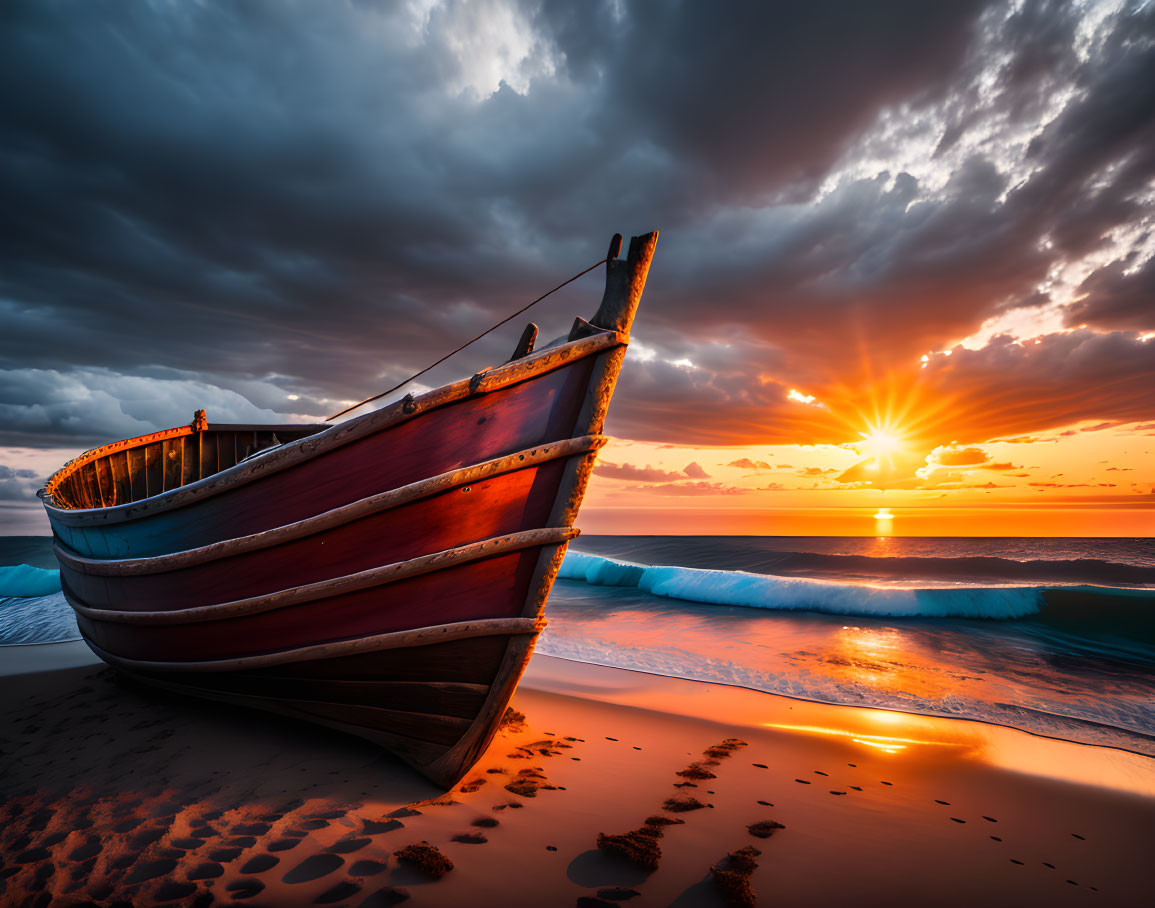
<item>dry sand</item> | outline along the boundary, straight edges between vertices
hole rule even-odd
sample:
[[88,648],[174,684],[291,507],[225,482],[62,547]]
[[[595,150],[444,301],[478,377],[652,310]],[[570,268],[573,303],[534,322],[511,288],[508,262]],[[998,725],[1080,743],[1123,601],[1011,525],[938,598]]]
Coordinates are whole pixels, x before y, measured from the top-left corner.
[[[368,744],[320,729],[131,686],[91,659],[80,643],[0,650],[0,905],[162,904],[519,906],[582,905],[676,906],[741,904],[752,892],[760,905],[1147,905],[1155,884],[1155,760],[1122,752],[1053,741],[983,724],[807,703],[749,691],[536,657],[513,703],[526,720],[506,727],[464,782],[446,795]],[[635,862],[598,848],[599,832],[606,846],[630,851]],[[396,855],[421,842],[434,846],[411,851],[421,868]],[[676,812],[691,799],[704,806]]]

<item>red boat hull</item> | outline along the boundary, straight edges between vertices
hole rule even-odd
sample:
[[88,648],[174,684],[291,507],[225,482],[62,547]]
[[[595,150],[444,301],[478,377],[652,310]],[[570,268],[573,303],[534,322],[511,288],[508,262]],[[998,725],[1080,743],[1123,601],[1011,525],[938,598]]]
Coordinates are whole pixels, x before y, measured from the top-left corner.
[[53,477],[43,495],[56,537],[62,584],[88,645],[114,667],[152,684],[307,719],[377,740],[435,780],[448,786],[462,776],[492,736],[541,630],[543,606],[565,551],[595,455],[657,235],[634,240],[628,260],[608,262],[607,293],[594,324],[577,321],[570,341],[336,426],[209,426],[199,415],[194,424],[90,451]]

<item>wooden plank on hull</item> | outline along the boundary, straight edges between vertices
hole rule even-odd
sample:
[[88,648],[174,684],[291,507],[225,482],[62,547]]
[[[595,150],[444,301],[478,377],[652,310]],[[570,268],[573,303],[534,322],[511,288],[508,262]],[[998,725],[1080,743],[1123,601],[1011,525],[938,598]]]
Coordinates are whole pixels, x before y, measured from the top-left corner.
[[[448,683],[476,684],[488,686],[496,675],[506,649],[506,635],[492,635],[467,638],[420,646],[381,650],[292,664],[293,677],[312,679],[370,680],[384,678],[399,682],[410,681],[420,683],[435,679]],[[278,675],[284,669],[275,666],[256,670],[254,674]]]
[[200,432],[181,437],[182,452],[181,457],[182,467],[181,486],[199,479],[199,464],[198,449]]
[[459,741],[472,724],[470,719],[445,716],[403,712],[375,707],[313,701],[299,701],[288,698],[276,698],[304,713],[352,725],[389,732],[419,741],[450,746]]
[[183,441],[179,438],[164,440],[162,449],[164,461],[163,474],[163,491],[177,490],[181,485],[183,471],[181,461],[181,456],[183,452]]
[[488,685],[436,681],[352,680],[301,678],[286,673],[264,676],[247,673],[217,675],[183,675],[173,679],[186,683],[195,683],[207,689],[260,696],[287,698],[300,701],[315,700],[384,708],[404,712],[429,713],[471,719],[480,711],[489,692]]
[[380,729],[372,729],[344,722],[298,708],[295,704],[271,698],[265,698],[218,692],[174,682],[166,676],[158,676],[142,672],[133,672],[118,666],[118,671],[138,682],[188,696],[215,701],[242,708],[253,709],[317,724],[375,742],[419,770],[445,753],[447,746],[406,737],[400,734]]
[[158,441],[147,444],[144,449],[146,484],[146,496],[160,495],[163,491],[163,457],[162,452],[163,442]]
[[106,458],[101,458],[93,462],[93,469],[95,474],[101,502],[104,507],[117,505],[116,490],[110,466]]
[[136,501],[147,497],[147,471],[145,467],[145,452],[143,448],[137,447],[125,450],[128,458],[132,500]]

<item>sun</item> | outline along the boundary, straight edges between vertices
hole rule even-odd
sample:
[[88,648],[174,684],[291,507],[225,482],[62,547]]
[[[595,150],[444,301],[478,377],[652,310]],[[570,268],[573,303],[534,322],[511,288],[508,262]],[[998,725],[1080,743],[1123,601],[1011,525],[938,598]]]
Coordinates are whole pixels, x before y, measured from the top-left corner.
[[894,431],[886,428],[872,428],[869,433],[859,433],[864,440],[863,445],[869,455],[877,459],[894,453],[901,448],[903,441]]

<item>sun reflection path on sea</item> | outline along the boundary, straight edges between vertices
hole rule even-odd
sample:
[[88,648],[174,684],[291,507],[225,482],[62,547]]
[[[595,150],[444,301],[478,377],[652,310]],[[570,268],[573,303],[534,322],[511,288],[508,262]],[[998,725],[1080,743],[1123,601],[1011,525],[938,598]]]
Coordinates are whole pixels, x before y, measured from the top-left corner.
[[826,675],[833,680],[855,686],[866,686],[874,690],[885,689],[900,691],[908,696],[928,698],[941,697],[950,693],[953,679],[931,658],[911,658],[912,642],[907,634],[896,628],[845,625],[833,635],[826,652],[821,657]]
[[862,728],[841,728],[825,726],[765,722],[764,727],[779,730],[847,739],[875,753],[896,755],[917,747],[940,747],[972,750],[977,744],[972,736],[964,734],[944,735],[945,727],[940,723],[928,723],[913,715],[883,710],[870,710],[857,715],[860,726],[869,723],[891,726],[901,734],[882,734],[870,733]]

